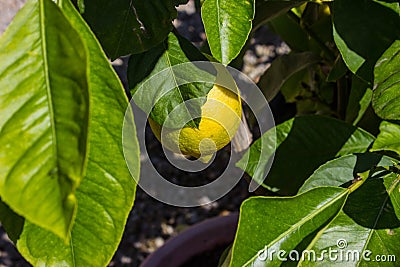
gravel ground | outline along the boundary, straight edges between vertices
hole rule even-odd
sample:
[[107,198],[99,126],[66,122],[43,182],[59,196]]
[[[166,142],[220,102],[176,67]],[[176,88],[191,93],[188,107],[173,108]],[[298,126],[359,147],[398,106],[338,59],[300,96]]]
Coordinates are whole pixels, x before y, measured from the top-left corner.
[[[247,184],[243,178],[232,191],[214,203],[205,206],[194,208],[180,208],[164,204],[154,199],[138,188],[134,208],[130,214],[122,240],[116,253],[109,266],[137,266],[151,253],[164,244],[167,239],[174,236],[191,225],[211,217],[225,215],[233,211],[238,211],[242,201],[248,197]],[[250,41],[249,48],[244,55],[242,71],[256,81],[265,71],[276,56],[290,52],[289,48],[275,36],[269,32],[267,28],[263,27],[258,30]],[[223,169],[229,156],[229,147],[220,151],[214,163],[204,171],[196,173],[185,173],[171,166],[163,155],[161,146],[151,132],[151,130],[146,131],[147,148],[154,164],[166,176],[173,177],[173,181],[178,184],[194,185],[201,181],[211,181],[216,178]],[[180,33],[199,47],[203,45],[205,37],[204,30],[200,17],[194,6],[194,2],[190,1],[187,5],[179,7],[178,19],[174,21],[174,25]],[[0,230],[0,266],[29,266],[15,249],[1,227]],[[0,34],[3,32],[17,10],[21,7],[25,0],[0,0]],[[123,74],[127,59],[117,59],[113,64],[120,76],[125,85],[126,79]]]

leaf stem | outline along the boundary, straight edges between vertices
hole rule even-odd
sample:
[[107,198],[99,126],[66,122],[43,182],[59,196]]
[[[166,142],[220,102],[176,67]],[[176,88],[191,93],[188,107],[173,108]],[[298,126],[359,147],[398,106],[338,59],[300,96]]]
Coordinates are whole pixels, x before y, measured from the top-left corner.
[[368,171],[361,173],[357,174],[358,177],[355,180],[348,188],[350,192],[351,193],[358,189],[367,179],[369,177],[370,171],[369,169]]

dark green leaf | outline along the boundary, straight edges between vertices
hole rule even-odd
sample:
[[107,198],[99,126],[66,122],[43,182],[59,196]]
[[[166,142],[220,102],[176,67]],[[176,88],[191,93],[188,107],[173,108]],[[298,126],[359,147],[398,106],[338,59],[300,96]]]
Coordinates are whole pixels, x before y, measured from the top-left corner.
[[280,1],[260,0],[256,0],[256,4],[255,15],[253,22],[253,31],[264,24],[270,20],[287,12],[292,8],[300,5],[306,1],[297,0],[285,1]]
[[304,80],[308,79],[309,75],[309,71],[306,67],[290,76],[284,83],[281,88],[280,91],[285,98],[286,102],[290,103],[294,103],[298,101],[298,100],[306,97],[310,97],[311,92],[304,87],[303,84]]
[[400,120],[400,67],[399,69],[400,61],[400,40],[396,40],[390,48],[385,51],[385,52],[376,64],[374,74],[375,74],[374,87],[373,102],[372,100],[373,107],[378,116],[384,119],[393,120]]
[[300,26],[298,18],[287,13],[279,16],[271,20],[268,25],[272,28],[289,47],[296,52],[300,52],[309,51],[309,36],[307,32]]
[[0,192],[2,200],[18,213],[30,221],[53,232],[63,238],[67,238],[70,233],[77,207],[75,191],[84,175],[87,155],[87,147],[89,104],[89,92],[86,71],[87,56],[85,47],[79,35],[55,4],[49,0],[31,1],[22,8],[0,40],[0,87],[2,92],[0,96],[0,144],[2,148],[0,154]]
[[318,62],[320,58],[312,52],[304,52],[302,53],[292,53],[287,55],[283,55],[273,61],[270,67],[260,79],[258,85],[261,89],[266,97],[268,101],[271,101],[277,94],[283,85],[291,76],[308,67]]
[[362,153],[364,154],[348,155],[329,161],[318,168],[305,182],[298,192],[302,193],[313,188],[320,186],[338,186],[347,185],[347,187],[358,179],[358,174],[365,172],[376,166],[389,166],[393,165],[394,159],[374,153]]
[[368,83],[361,79],[356,76],[352,76],[352,82],[350,94],[346,111],[346,116],[344,120],[355,125],[360,121],[367,110],[371,102],[372,96],[372,90],[368,84]]
[[[242,204],[237,233],[233,246],[231,267],[240,266],[279,266],[283,263],[276,258],[278,251],[283,250],[287,252],[280,256],[286,257],[288,252],[295,248],[302,240],[322,226],[338,212],[340,211],[348,195],[348,190],[336,187],[321,187],[309,191],[303,194],[293,197],[254,197],[247,200]],[[270,254],[275,250],[275,255]]]
[[24,218],[20,216],[11,210],[7,204],[0,200],[0,220],[1,224],[4,228],[6,231],[9,238],[15,243],[16,243],[22,231],[24,223]]
[[327,80],[329,82],[334,82],[345,75],[348,70],[340,54],[336,59],[334,64],[328,75]]
[[321,101],[316,100],[312,98],[307,98],[309,99],[301,99],[296,101],[297,116],[298,115],[306,115],[315,114],[328,115],[332,113],[330,106],[329,106]]
[[88,68],[91,106],[90,111],[91,116],[89,136],[90,150],[85,178],[76,192],[78,203],[78,210],[69,243],[65,242],[53,234],[28,222],[26,222],[17,246],[22,255],[35,266],[106,266],[117,248],[122,236],[127,217],[132,207],[135,193],[136,183],[139,177],[139,148],[132,119],[127,112],[127,123],[131,120],[132,127],[131,140],[124,139],[124,144],[129,143],[131,166],[131,174],[127,167],[122,150],[122,129],[125,112],[128,106],[128,102],[121,84],[94,36],[69,1],[61,1],[62,9],[90,49]]
[[371,151],[375,151],[386,150],[393,151],[400,155],[400,126],[396,124],[384,121],[380,124],[380,132],[372,147]]
[[206,0],[203,4],[201,10],[202,19],[204,24],[205,30],[212,54],[218,61],[227,66],[239,53],[242,48],[245,44],[252,27],[252,21],[254,17],[254,12],[255,0],[245,0],[241,1],[233,0],[226,0],[222,1],[218,0]]
[[[317,116],[300,116],[276,126],[276,136],[275,138],[273,130],[267,131],[260,139],[256,140],[237,165],[260,183],[266,175],[265,169],[273,154],[275,152],[274,162],[268,175],[266,180],[262,185],[268,188],[275,188],[280,189],[279,193],[284,194],[295,194],[304,182],[320,165],[333,158],[353,153],[361,153],[365,152],[373,141],[374,137],[360,128],[355,127],[342,121],[327,117]],[[265,155],[261,159],[260,157],[262,150]],[[276,151],[274,151],[275,144],[272,142],[276,140]],[[247,157],[249,157],[249,162],[246,164]]]
[[394,2],[389,4],[381,1],[365,0],[355,0],[351,1],[343,0],[334,0],[333,5],[334,39],[345,62],[351,71],[370,83],[372,83],[373,77],[373,71],[375,64],[385,50],[391,45],[393,41],[400,38],[400,10],[399,3]]
[[[354,193],[350,194],[343,209],[325,228],[321,230],[309,244],[307,250],[312,250],[321,260],[311,260],[300,262],[301,266],[328,266],[332,264],[332,258],[336,265],[355,266],[397,266],[396,259],[400,254],[400,250],[398,245],[400,241],[400,202],[399,179],[394,173],[390,173],[383,176],[381,174],[368,178]],[[329,258],[326,252],[334,250],[338,252],[331,254],[337,257]],[[379,263],[379,255],[389,260]],[[325,250],[325,256],[324,260],[320,257]]]
[[301,18],[301,22],[303,26],[308,32],[310,36],[314,41],[319,42],[320,47],[324,46],[323,50],[329,54],[324,55],[332,61],[333,61],[337,58],[332,52],[335,50],[327,50],[334,45],[332,25],[332,18],[329,7],[328,2],[323,3],[315,1],[309,1],[306,6]]
[[[207,81],[214,81],[216,77],[205,70],[201,70],[197,65],[189,63],[192,61],[207,61],[205,57],[186,39],[171,32],[166,42],[145,53],[131,56],[128,67],[128,75],[129,83],[133,99],[138,106],[148,114],[150,113],[150,117],[160,125],[163,125],[166,121],[166,126],[170,128],[180,128],[186,124],[192,127],[198,127],[201,115],[201,106],[205,103],[206,97],[213,84]],[[170,112],[179,106],[181,108],[180,112]],[[183,67],[176,67],[180,64],[184,64]],[[194,81],[204,81],[206,82],[192,82]],[[178,106],[183,103],[185,105]]]
[[114,59],[124,55],[139,53],[146,51],[163,41],[172,29],[172,20],[176,17],[177,13],[175,7],[178,2],[173,0],[153,0],[149,1],[137,0],[85,0],[85,12],[83,15],[101,43],[108,56]]
[[232,252],[232,248],[233,244],[230,244],[223,252],[220,257],[219,259],[218,266],[216,267],[229,267],[230,262],[231,260]]

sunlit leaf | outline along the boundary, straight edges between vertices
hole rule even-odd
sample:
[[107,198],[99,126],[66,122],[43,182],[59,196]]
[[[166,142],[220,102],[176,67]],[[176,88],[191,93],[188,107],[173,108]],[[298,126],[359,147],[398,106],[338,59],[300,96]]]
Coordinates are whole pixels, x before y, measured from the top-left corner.
[[245,0],[241,1],[231,0],[207,0],[202,4],[201,12],[207,38],[213,57],[226,66],[228,64],[237,56],[244,45],[251,30],[252,26],[252,21],[254,17],[254,12],[255,0]]
[[329,161],[318,168],[305,182],[298,192],[302,193],[313,188],[321,186],[345,186],[347,187],[361,178],[358,174],[364,173],[374,167],[380,166],[384,167],[393,165],[394,159],[374,153],[364,153],[362,154],[348,155]]
[[382,56],[378,61],[375,67],[374,73],[375,75],[374,85],[373,102],[372,100],[373,107],[378,116],[384,119],[393,120],[400,120],[400,72],[399,68],[400,62],[400,40],[396,40],[393,44]]
[[[259,183],[263,181],[266,174],[266,167],[275,151],[274,161],[266,179],[262,184],[267,188],[275,188],[281,194],[295,194],[304,182],[319,166],[327,161],[337,157],[353,153],[361,153],[365,152],[373,141],[375,137],[361,129],[341,121],[327,117],[317,116],[300,116],[276,126],[276,139],[269,130],[259,139],[255,141],[243,157],[236,165],[246,171],[253,179]],[[260,156],[263,150],[267,151],[267,156],[262,158]],[[272,142],[276,140],[276,151]],[[248,163],[246,164],[247,157],[249,157]]]
[[88,81],[86,75],[86,64],[87,60],[86,49],[79,35],[55,4],[49,0],[31,1],[22,8],[0,40],[0,108],[1,112],[0,123],[0,164],[0,193],[2,200],[20,215],[63,238],[68,238],[77,208],[75,191],[84,175],[87,155],[87,146],[89,106]]
[[[397,266],[396,259],[400,252],[398,245],[400,241],[400,207],[399,203],[400,195],[400,180],[397,175],[390,173],[374,175],[366,180],[357,190],[350,194],[341,212],[310,241],[306,249],[314,252],[316,256],[314,258],[306,258],[300,261],[299,265],[304,266],[326,266],[334,262],[339,265],[354,266],[371,266],[371,263],[380,265],[379,261],[384,262],[384,266]],[[327,251],[333,251],[337,252],[328,255]]]
[[309,191],[303,194],[293,197],[254,197],[247,200],[242,204],[237,233],[234,243],[232,251],[231,267],[242,266],[279,266],[283,263],[277,259],[277,252],[284,251],[280,256],[285,258],[291,250],[295,248],[303,239],[317,230],[330,220],[342,207],[348,195],[348,190],[336,187],[321,187]]
[[372,147],[371,151],[378,151],[382,150],[393,151],[400,155],[400,125],[392,123],[385,121],[383,121],[380,125],[380,132]]
[[[76,218],[68,244],[50,232],[26,221],[20,238],[17,243],[17,248],[28,261],[35,266],[107,266],[117,248],[122,236],[127,217],[132,207],[135,194],[136,182],[139,177],[139,148],[136,137],[136,133],[133,122],[131,130],[131,139],[123,141],[129,144],[131,161],[131,174],[128,169],[122,151],[122,128],[125,112],[128,106],[128,102],[121,84],[95,38],[72,5],[67,1],[62,1],[61,5],[65,14],[90,49],[88,69],[90,94],[90,120],[89,143],[90,149],[86,174],[76,192],[78,207]],[[127,120],[132,122],[132,113],[128,112]]]
[[[198,127],[201,115],[201,106],[205,103],[207,94],[214,84],[206,81],[214,81],[215,77],[210,73],[205,70],[200,69],[197,65],[189,63],[192,61],[207,61],[207,59],[186,39],[172,32],[166,41],[149,51],[141,54],[131,56],[129,61],[128,74],[129,85],[134,102],[155,121],[160,125],[164,125],[170,128],[180,128],[187,124],[189,127]],[[182,108],[177,112],[170,113],[177,108]]]

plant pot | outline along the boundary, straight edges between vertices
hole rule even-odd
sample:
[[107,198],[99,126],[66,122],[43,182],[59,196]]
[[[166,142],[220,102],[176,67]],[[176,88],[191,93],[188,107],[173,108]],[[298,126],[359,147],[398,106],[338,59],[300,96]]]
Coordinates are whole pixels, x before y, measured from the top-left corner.
[[190,227],[178,235],[170,239],[161,247],[149,256],[139,267],[180,267],[185,265],[192,259],[197,257],[200,259],[202,255],[204,255],[217,249],[223,251],[234,239],[237,227],[239,213],[233,213],[227,216],[222,216],[209,219]]

